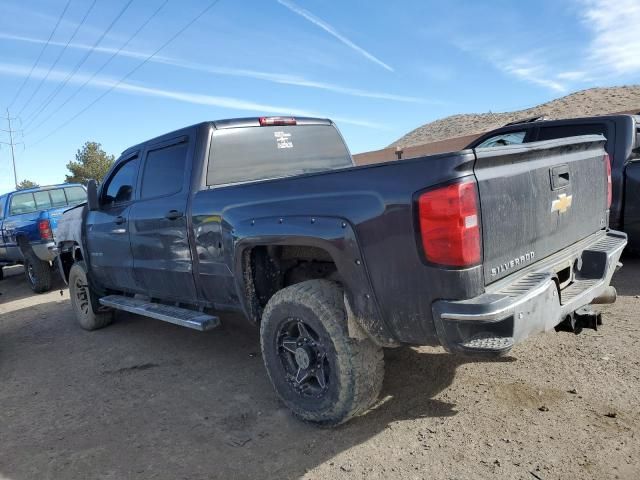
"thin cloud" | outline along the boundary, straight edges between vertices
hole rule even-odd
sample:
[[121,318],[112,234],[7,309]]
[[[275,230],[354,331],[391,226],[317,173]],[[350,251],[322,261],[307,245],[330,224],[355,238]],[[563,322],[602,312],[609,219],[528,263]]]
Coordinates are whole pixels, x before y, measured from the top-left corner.
[[563,93],[567,91],[567,86],[563,78],[553,74],[553,69],[543,60],[545,52],[519,52],[517,56],[511,54],[487,43],[476,40],[472,41],[468,39],[460,39],[454,42],[455,46],[465,52],[481,58],[492,65],[495,69],[520,80],[552,90],[556,92]]
[[607,0],[584,0],[580,2],[582,7],[580,14],[584,26],[593,33],[593,37],[589,46],[589,59],[592,65],[602,71],[612,72],[621,75],[632,74],[640,71],[640,35],[638,35],[638,26],[640,22],[640,3],[636,0],[618,0],[613,4]]
[[614,7],[609,0],[574,0],[574,12],[588,33],[588,39],[582,46],[575,49],[559,50],[554,46],[549,46],[545,49],[534,51],[509,51],[498,45],[497,39],[487,41],[465,38],[454,42],[457,47],[466,52],[480,57],[492,64],[496,69],[519,79],[562,93],[593,82],[613,81],[631,77],[640,73],[640,36],[637,32],[637,26],[640,22],[640,2],[636,0],[617,0]]
[[[80,50],[93,50],[98,53],[111,54],[119,52],[117,48],[106,47],[98,46],[94,48],[93,46],[87,44],[77,43],[70,43],[67,46],[66,42],[54,41],[50,41],[49,45],[53,46],[64,47]],[[42,44],[47,43],[43,39],[18,35],[4,33],[0,33],[0,39],[36,44]],[[118,53],[122,56],[131,58],[142,59],[146,58],[149,54],[127,50],[123,50]]]
[[567,91],[566,85],[548,75],[546,66],[523,62],[512,64],[501,64],[497,65],[494,63],[500,69],[509,74],[531,83],[562,93]]
[[[291,107],[254,102],[249,100],[230,97],[216,96],[144,86],[137,84],[122,82],[114,88],[125,93],[163,98],[197,105],[212,106],[242,111],[250,111],[256,113],[262,113],[319,117],[326,116],[319,113]],[[28,74],[29,68],[23,65],[0,63],[0,75],[23,77]],[[381,129],[385,127],[373,122],[348,117],[332,116],[332,119],[338,122],[369,128]],[[112,88],[117,80],[105,77],[95,77],[87,84],[93,87],[104,89]],[[49,76],[48,81],[59,81],[67,76],[68,72],[57,70],[53,70]],[[90,77],[86,75],[77,75],[72,77],[69,83],[82,84],[87,81]],[[46,71],[41,68],[37,68],[33,71],[32,78],[44,78]]]
[[[297,75],[267,72],[245,69],[210,66],[191,62],[187,62],[174,58],[162,56],[151,58],[150,62],[168,65],[175,67],[213,74],[255,79],[275,83],[323,90],[351,96],[409,103],[443,104],[441,101],[423,99],[416,97],[379,92],[347,87],[327,82],[316,81]],[[45,44],[44,40],[36,38],[10,34],[0,33],[0,39],[38,44]],[[125,50],[119,52],[119,56],[137,59],[143,59],[148,57],[147,53]],[[93,50],[98,53],[111,54],[118,52],[118,48],[104,47],[98,47]],[[93,48],[89,45],[78,43],[70,43],[67,48],[82,50],[88,50]],[[64,47],[66,43],[51,41],[50,45]]]
[[338,32],[331,25],[304,9],[298,6],[289,0],[277,0],[279,3],[293,12],[299,15],[336,38],[345,45],[352,49],[369,60],[375,63],[389,71],[394,72],[393,68],[379,59]]

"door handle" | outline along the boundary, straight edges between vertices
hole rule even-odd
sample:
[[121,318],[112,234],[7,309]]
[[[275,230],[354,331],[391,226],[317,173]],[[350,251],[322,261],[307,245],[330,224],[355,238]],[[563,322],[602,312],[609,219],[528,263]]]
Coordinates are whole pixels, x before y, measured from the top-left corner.
[[123,216],[119,216],[115,218],[114,223],[117,225],[121,225],[125,223],[126,221],[126,220]]
[[184,213],[176,210],[170,210],[165,214],[165,218],[171,220],[175,220],[179,218],[183,217]]

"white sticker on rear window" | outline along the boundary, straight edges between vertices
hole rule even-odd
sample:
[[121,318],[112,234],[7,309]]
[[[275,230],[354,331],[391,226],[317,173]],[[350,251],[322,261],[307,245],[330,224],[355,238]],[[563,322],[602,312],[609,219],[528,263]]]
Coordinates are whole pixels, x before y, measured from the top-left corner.
[[274,132],[274,136],[276,139],[278,149],[289,148],[293,148],[293,144],[291,140],[291,133],[288,133],[281,131]]

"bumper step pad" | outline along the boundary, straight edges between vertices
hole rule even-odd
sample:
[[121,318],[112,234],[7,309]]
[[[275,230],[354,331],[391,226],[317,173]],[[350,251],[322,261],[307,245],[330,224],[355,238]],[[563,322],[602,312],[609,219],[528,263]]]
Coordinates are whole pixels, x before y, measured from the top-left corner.
[[481,333],[460,344],[464,348],[470,351],[487,352],[501,352],[506,351],[512,348],[514,344],[514,339],[511,337],[501,337],[493,335],[489,333]]
[[167,305],[151,302],[145,300],[123,296],[115,295],[111,295],[102,298],[98,301],[104,306],[160,320],[200,331],[210,330],[220,325],[220,321],[218,317],[205,314],[198,311]]

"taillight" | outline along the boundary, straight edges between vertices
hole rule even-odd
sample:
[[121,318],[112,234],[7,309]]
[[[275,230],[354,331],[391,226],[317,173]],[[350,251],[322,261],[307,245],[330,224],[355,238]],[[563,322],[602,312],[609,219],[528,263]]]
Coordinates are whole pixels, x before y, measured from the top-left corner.
[[610,208],[612,203],[612,184],[611,167],[610,156],[606,153],[604,157],[606,167],[607,181],[607,207]]
[[53,235],[50,224],[50,221],[45,219],[46,220],[40,220],[38,224],[39,233],[42,240],[53,240]]
[[296,119],[292,117],[259,117],[259,122],[261,126],[270,126],[291,125],[296,125]]
[[421,194],[418,199],[419,223],[421,238],[425,257],[429,262],[447,266],[464,267],[478,264],[481,260],[481,241],[479,225],[478,198],[476,181],[466,181],[437,188]]

